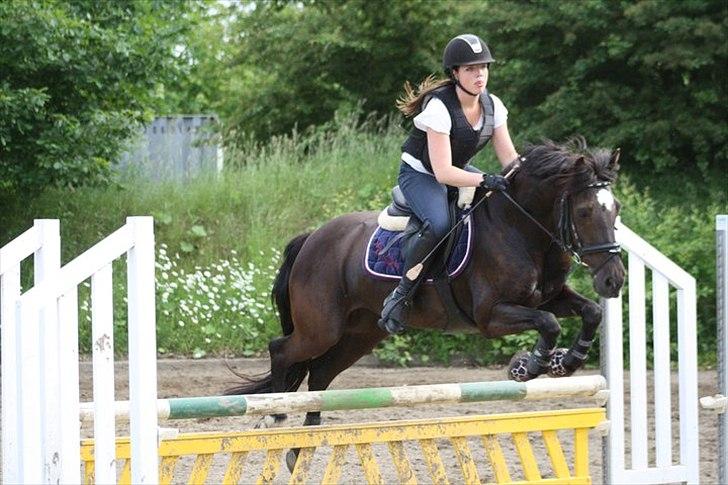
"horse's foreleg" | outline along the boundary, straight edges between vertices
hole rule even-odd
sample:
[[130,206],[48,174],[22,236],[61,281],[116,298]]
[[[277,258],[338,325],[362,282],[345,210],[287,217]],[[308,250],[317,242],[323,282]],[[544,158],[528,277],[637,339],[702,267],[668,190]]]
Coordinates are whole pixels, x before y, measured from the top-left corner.
[[492,310],[489,322],[483,327],[482,331],[487,338],[495,338],[534,329],[539,332],[539,339],[534,347],[533,351],[514,356],[509,371],[509,376],[513,379],[519,381],[526,381],[548,372],[551,357],[554,351],[561,329],[558,322],[552,313],[545,311],[512,304],[499,303]]
[[581,295],[565,285],[562,291],[556,298],[541,306],[540,309],[554,313],[557,317],[580,316],[582,320],[582,329],[568,350],[558,349],[554,357],[550,373],[555,377],[569,376],[584,365],[593,342],[599,325],[602,319],[602,311],[599,305],[593,301]]

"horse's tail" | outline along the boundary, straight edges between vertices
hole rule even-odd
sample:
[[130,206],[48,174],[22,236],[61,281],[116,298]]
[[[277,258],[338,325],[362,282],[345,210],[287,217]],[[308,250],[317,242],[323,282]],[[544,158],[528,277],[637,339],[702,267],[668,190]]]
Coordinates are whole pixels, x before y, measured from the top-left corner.
[[279,312],[282,329],[284,335],[290,335],[293,331],[293,323],[291,315],[289,284],[290,273],[295,260],[305,242],[311,233],[305,233],[297,236],[289,242],[284,251],[283,262],[275,278],[271,294],[271,300],[276,306]]
[[[271,301],[277,307],[284,336],[290,335],[294,329],[291,311],[289,285],[290,273],[296,258],[310,233],[298,235],[289,242],[284,251],[283,262],[275,278],[271,294]],[[249,376],[235,371],[228,366],[228,368],[232,373],[247,382],[225,390],[225,395],[255,394],[272,392],[272,378],[270,372],[257,376]],[[287,370],[286,381],[287,391],[294,391],[298,388],[308,372],[308,363],[296,363]],[[275,340],[270,344],[275,345]]]

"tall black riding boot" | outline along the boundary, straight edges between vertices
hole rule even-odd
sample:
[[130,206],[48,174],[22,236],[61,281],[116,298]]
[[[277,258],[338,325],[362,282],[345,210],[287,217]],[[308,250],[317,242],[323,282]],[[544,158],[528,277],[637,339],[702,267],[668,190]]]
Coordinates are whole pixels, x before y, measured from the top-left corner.
[[425,263],[422,269],[415,279],[409,279],[406,274],[410,269],[419,263],[427,255],[437,242],[427,222],[421,230],[407,241],[405,255],[404,273],[399,284],[391,294],[385,298],[381,317],[378,323],[379,327],[391,334],[404,332],[415,291],[425,277],[428,269],[431,265],[432,256]]

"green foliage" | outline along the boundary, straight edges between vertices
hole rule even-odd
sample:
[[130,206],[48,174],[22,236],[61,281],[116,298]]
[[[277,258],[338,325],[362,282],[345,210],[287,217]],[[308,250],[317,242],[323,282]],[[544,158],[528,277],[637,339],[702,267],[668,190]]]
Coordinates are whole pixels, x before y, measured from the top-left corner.
[[273,3],[257,2],[241,6],[231,25],[231,64],[224,70],[237,78],[237,85],[223,94],[225,102],[220,105],[220,112],[232,132],[227,142],[239,142],[246,134],[254,133],[260,138],[289,132],[296,126],[303,128],[330,121],[338,109],[363,102],[364,112],[390,113],[406,79],[419,80],[438,69],[439,59],[434,53],[441,50],[448,38],[446,24],[450,3],[413,0],[406,2],[391,2],[384,0],[353,0],[348,2]]
[[237,101],[229,95],[229,91],[238,87],[241,75],[230,66],[232,43],[226,41],[226,24],[230,15],[236,11],[236,3],[226,6],[214,0],[200,0],[200,3],[188,2],[184,7],[184,22],[177,24],[180,30],[180,38],[174,46],[174,51],[178,61],[178,73],[158,88],[157,94],[160,98],[159,113],[172,114],[191,114],[228,112],[227,106],[237,106]]
[[184,1],[166,2],[141,0],[125,2],[98,2],[94,0],[77,0],[69,2],[10,0],[0,3],[0,145],[0,191],[26,193],[50,186],[76,187],[86,183],[108,183],[111,166],[138,122],[145,120],[159,103],[158,88],[177,73],[179,59],[173,55],[173,48],[178,43],[185,24],[185,12],[197,4]]
[[559,140],[575,134],[584,135],[592,144],[622,147],[627,155],[626,167],[638,165],[646,170],[663,171],[670,169],[700,170],[705,179],[709,168],[725,170],[728,166],[727,85],[724,79],[728,62],[728,3],[714,0],[668,1],[645,0],[635,1],[594,0],[582,2],[523,2],[506,0],[490,3],[488,9],[472,8],[467,26],[483,32],[492,44],[498,62],[493,70],[493,83],[508,102],[515,131],[526,138],[548,137]]
[[190,73],[188,99],[205,101],[196,107],[218,111],[228,130],[227,143],[241,144],[254,133],[258,140],[330,121],[337,110],[363,102],[364,112],[392,113],[404,81],[418,82],[428,74],[441,72],[440,57],[447,39],[461,32],[474,32],[486,38],[498,62],[492,66],[489,88],[504,100],[509,109],[511,130],[517,143],[545,137],[562,140],[577,133],[585,136],[592,144],[623,147],[626,170],[667,171],[684,167],[707,179],[710,172],[728,168],[728,84],[724,81],[728,62],[728,4],[721,0],[664,1],[652,0],[594,0],[567,2],[501,0],[487,3],[416,0],[405,2],[351,0],[336,2],[251,2],[232,5],[229,10],[218,9],[201,23],[207,26],[188,42],[199,67]]

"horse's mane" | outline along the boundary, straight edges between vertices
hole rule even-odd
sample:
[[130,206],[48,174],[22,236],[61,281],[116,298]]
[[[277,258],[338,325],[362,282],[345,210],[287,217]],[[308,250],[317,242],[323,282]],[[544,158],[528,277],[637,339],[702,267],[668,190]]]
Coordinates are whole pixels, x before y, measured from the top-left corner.
[[[546,139],[540,144],[528,144],[521,156],[526,159],[521,162],[521,170],[532,177],[556,183],[575,178],[584,181],[602,180],[612,182],[617,178],[618,165],[611,163],[612,150],[601,148],[590,149],[584,138],[579,136],[560,144]],[[585,164],[576,164],[583,157]]]

